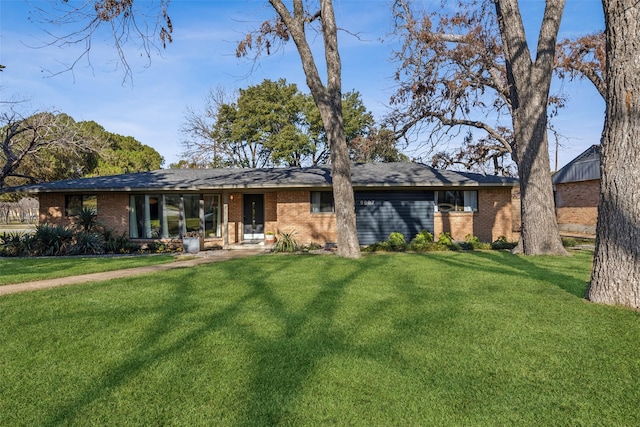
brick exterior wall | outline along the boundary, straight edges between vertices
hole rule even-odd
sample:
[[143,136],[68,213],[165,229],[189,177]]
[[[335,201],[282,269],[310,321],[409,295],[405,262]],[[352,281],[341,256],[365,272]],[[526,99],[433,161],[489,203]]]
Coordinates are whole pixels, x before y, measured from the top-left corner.
[[597,212],[599,199],[600,185],[600,180],[585,181],[557,184],[555,196],[556,212],[559,229],[563,232],[582,234],[595,234],[597,219]]
[[64,194],[54,193],[44,193],[39,195],[38,194],[39,206],[39,223],[41,224],[45,223],[53,225],[70,225],[70,222],[68,218],[64,216],[64,203],[65,199]]
[[[335,214],[312,214],[310,207],[310,191],[300,190],[265,192],[265,231],[280,232],[295,232],[295,237],[298,242],[305,245],[312,243],[323,245],[337,240]],[[477,213],[456,212],[446,213],[436,213],[434,217],[434,234],[436,238],[444,231],[451,233],[454,239],[463,240],[468,233],[488,242],[493,241],[502,235],[511,240],[515,236],[512,232],[513,217],[510,188],[497,188],[495,189],[479,189],[478,196],[479,209]],[[97,200],[98,221],[117,234],[129,234],[129,193],[100,193]],[[215,247],[224,245],[224,237],[228,232],[228,244],[241,243],[243,234],[243,193],[229,193],[227,198],[228,204],[228,226],[224,225],[224,216],[222,216],[222,237],[205,240],[205,247]],[[45,194],[39,194],[40,206],[40,223],[70,225],[70,220],[64,216],[64,194]],[[225,197],[221,199],[223,210]]]
[[464,240],[467,235],[477,236],[483,242],[493,242],[500,236],[504,236],[509,240],[514,240],[513,224],[512,193],[511,188],[499,188],[495,189],[478,189],[478,212],[473,213],[467,212],[434,213],[434,236],[436,240],[442,232],[449,232],[454,240]]
[[336,242],[337,238],[336,233],[336,218],[335,214],[312,214],[310,203],[310,191],[282,191],[277,193],[277,231],[289,232],[295,231],[295,237],[298,242],[302,244],[317,243],[321,245],[330,242]]
[[109,193],[97,195],[97,221],[107,229],[118,235],[124,234],[129,235],[129,193]]
[[[116,234],[129,233],[129,197],[128,193],[111,193],[107,194],[99,194],[97,200],[97,221],[107,229],[116,233]],[[60,193],[43,193],[38,195],[39,203],[39,222],[54,225],[59,225],[68,226],[72,225],[72,220],[64,215],[65,209],[65,195]]]

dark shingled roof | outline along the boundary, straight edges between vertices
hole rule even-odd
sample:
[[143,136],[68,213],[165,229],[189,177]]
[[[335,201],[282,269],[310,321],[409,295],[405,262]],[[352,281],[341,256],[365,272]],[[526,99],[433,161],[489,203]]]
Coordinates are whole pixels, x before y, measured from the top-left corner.
[[552,178],[553,185],[557,184],[581,181],[593,180],[600,179],[600,145],[593,145],[554,174]]
[[[330,187],[332,183],[330,166],[316,166],[301,168],[241,169],[169,169],[109,176],[65,180],[3,189],[0,192],[13,193],[85,192],[162,191],[176,190],[183,191],[227,190],[293,188],[315,188]],[[517,186],[517,180],[512,178],[442,170],[438,170],[422,164],[414,163],[365,163],[352,165],[352,180],[354,188],[444,187],[455,186]]]

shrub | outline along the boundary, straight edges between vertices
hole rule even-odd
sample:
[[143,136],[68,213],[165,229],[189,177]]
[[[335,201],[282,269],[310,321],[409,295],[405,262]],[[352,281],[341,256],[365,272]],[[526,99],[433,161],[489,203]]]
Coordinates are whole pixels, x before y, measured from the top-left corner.
[[392,232],[389,236],[386,242],[387,244],[388,250],[397,252],[406,250],[407,246],[405,238],[403,234],[398,232]]
[[423,230],[415,236],[413,240],[409,244],[407,248],[412,251],[421,252],[426,252],[432,250],[435,245],[436,245],[433,241],[433,236],[429,231]]
[[437,242],[438,244],[443,245],[449,246],[453,244],[453,240],[450,233],[448,232],[444,232],[440,234],[440,235]]
[[300,246],[298,242],[295,240],[294,236],[296,233],[295,231],[287,232],[282,232],[278,231],[278,236],[274,245],[272,249],[273,252],[294,252],[298,250]]
[[0,256],[14,257],[23,256],[28,256],[32,253],[33,235],[14,232],[12,233],[4,233],[0,237]]
[[481,242],[478,237],[469,234],[465,236],[465,241],[460,244],[460,247],[465,250],[486,250],[491,249],[491,244],[487,243]]
[[508,249],[509,250],[513,249],[517,244],[516,242],[509,242],[506,237],[507,236],[499,236],[495,241],[491,243],[491,249],[498,250]]
[[564,247],[570,248],[574,248],[575,247],[579,244],[577,239],[573,238],[568,238],[564,237],[566,238],[562,238],[562,242]]
[[51,256],[66,255],[73,244],[73,232],[71,229],[57,225],[54,226],[46,224],[37,226],[33,239],[34,252],[36,255]]
[[99,255],[105,253],[105,243],[104,236],[101,234],[93,232],[88,232],[82,231],[75,236],[75,244],[70,248],[69,253],[71,255]]
[[323,249],[323,246],[317,243],[313,242],[311,242],[307,247],[307,248],[309,251],[313,251]]
[[97,213],[95,209],[86,207],[83,207],[74,215],[73,220],[74,226],[82,232],[88,233],[89,232],[96,231],[99,227],[97,220]]
[[370,245],[369,245],[362,249],[365,252],[373,252],[386,251],[388,250],[388,246],[387,242],[377,242]]

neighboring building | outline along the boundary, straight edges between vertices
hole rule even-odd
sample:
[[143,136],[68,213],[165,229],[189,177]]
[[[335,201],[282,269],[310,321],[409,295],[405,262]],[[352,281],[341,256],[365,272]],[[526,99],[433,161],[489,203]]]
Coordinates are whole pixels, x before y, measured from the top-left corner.
[[[167,170],[69,180],[4,189],[4,191],[36,194],[40,200],[40,223],[68,224],[75,209],[82,206],[96,207],[99,222],[117,233],[126,233],[133,241],[168,240],[178,239],[187,232],[198,231],[204,234],[204,247],[224,247],[248,241],[263,241],[266,232],[295,231],[295,237],[301,244],[316,243],[322,245],[336,241],[336,218],[333,205],[331,171],[329,166],[304,168]],[[354,186],[358,236],[361,244],[365,245],[386,240],[390,232],[402,232],[409,241],[420,231],[427,230],[437,236],[443,232],[450,232],[454,239],[464,239],[466,235],[474,235],[485,241],[493,241],[502,235],[512,240],[512,188],[517,185],[517,179],[434,169],[425,165],[413,163],[368,163],[352,165],[352,181]]]
[[597,222],[600,185],[600,145],[593,145],[554,174],[552,180],[554,187],[557,220],[560,231],[564,233],[577,234],[595,235]]

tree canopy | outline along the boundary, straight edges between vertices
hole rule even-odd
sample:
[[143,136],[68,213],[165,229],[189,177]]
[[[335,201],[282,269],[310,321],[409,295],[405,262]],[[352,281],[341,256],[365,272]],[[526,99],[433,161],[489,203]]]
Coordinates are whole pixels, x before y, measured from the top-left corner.
[[77,122],[66,114],[54,112],[40,112],[24,117],[14,110],[10,109],[0,113],[0,129],[2,133],[2,151],[0,151],[0,187],[7,185],[18,185],[28,182],[42,182],[87,176],[113,174],[155,169],[161,168],[163,158],[152,148],[142,144],[131,137],[126,137],[105,131],[103,127],[94,122]]
[[[260,84],[240,90],[233,100],[221,90],[208,92],[204,111],[188,110],[182,130],[185,135],[183,162],[176,167],[219,167],[223,166],[246,167],[299,166],[323,164],[328,161],[330,153],[327,136],[318,108],[310,95],[301,93],[295,84],[289,84],[283,79],[272,81],[267,79]],[[391,132],[376,128],[372,113],[367,110],[357,90],[342,95],[342,107],[346,139],[351,159],[355,161],[395,161],[403,158],[396,148],[395,140]]]

